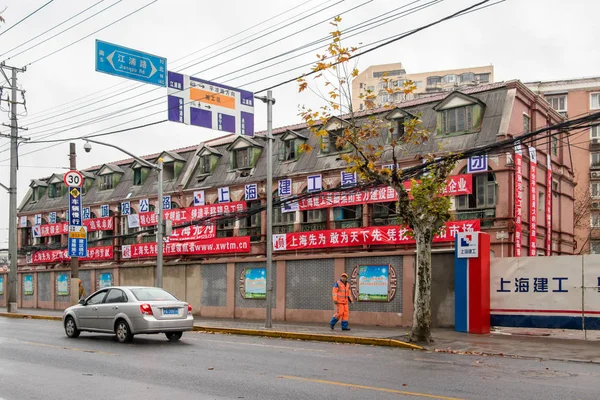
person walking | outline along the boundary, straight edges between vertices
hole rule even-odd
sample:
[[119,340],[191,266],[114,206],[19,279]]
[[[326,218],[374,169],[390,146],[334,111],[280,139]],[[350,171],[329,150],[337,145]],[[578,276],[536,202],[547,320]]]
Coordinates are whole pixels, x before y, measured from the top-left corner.
[[351,330],[348,325],[349,313],[348,303],[353,303],[352,295],[351,295],[349,283],[347,282],[348,276],[346,273],[342,273],[340,279],[334,284],[332,292],[332,299],[337,309],[330,322],[330,329],[333,330],[337,322],[341,319],[342,330],[348,331]]

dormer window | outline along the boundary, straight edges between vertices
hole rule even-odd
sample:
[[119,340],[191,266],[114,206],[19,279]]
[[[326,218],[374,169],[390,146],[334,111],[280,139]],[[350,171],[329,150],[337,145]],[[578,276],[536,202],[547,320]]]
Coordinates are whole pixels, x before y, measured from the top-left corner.
[[100,186],[100,190],[104,190],[113,189],[113,176],[112,174],[108,174],[100,177],[99,182]]
[[461,134],[472,133],[480,129],[482,119],[485,106],[485,104],[478,99],[459,92],[453,92],[433,108],[438,113],[437,124],[437,130],[438,134]]
[[205,174],[210,174],[211,172],[211,157],[210,155],[207,155],[200,157],[200,173]]
[[218,157],[223,156],[220,152],[215,149],[208,146],[204,145],[198,153],[199,160],[198,165],[197,173],[200,178],[204,177],[208,175],[212,174],[214,168],[217,164]]
[[33,187],[32,190],[32,201],[36,201],[40,200],[40,188],[38,187]]
[[132,171],[134,172],[133,177],[133,185],[138,186],[142,185],[143,181],[142,176],[142,168],[136,168]]
[[48,198],[59,198],[63,196],[66,192],[64,183],[62,177],[63,176],[53,175],[48,181]]
[[147,178],[150,170],[147,166],[143,165],[139,162],[135,162],[132,166],[133,173],[132,184],[135,186],[139,186],[143,185]]
[[173,152],[165,151],[158,158],[163,158],[163,181],[170,181],[174,180],[178,178],[182,170],[186,160],[178,154]]
[[390,123],[389,129],[388,140],[390,142],[393,140],[400,140],[404,137],[405,133],[405,125],[406,121],[415,118],[413,115],[399,108],[396,108],[389,112],[385,117]]
[[250,169],[255,167],[262,151],[263,145],[248,137],[240,136],[232,142],[226,149],[231,152],[231,156],[230,167],[233,169]]
[[119,167],[115,165],[104,164],[100,170],[97,175],[97,178],[99,190],[110,190],[116,187],[120,181],[121,177],[125,172]]
[[280,147],[279,160],[282,161],[293,161],[297,160],[300,154],[300,146],[307,141],[307,137],[302,134],[294,131],[289,130],[281,136],[282,146]]
[[321,138],[321,153],[337,153],[347,151],[349,148],[349,143],[343,141],[345,129],[351,124],[337,117],[332,117],[322,128],[328,132],[326,136]]
[[34,202],[38,201],[42,198],[45,193],[46,189],[48,185],[45,181],[39,180],[33,179],[30,184],[30,188],[32,189],[32,194],[31,201]]

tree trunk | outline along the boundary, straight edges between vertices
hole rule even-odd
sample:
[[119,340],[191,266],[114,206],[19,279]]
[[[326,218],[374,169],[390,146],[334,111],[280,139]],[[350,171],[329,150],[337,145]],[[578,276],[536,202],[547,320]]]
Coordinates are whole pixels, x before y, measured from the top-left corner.
[[432,275],[431,254],[432,242],[434,233],[432,228],[415,227],[414,232],[416,243],[416,264],[415,283],[414,304],[413,321],[410,340],[414,342],[422,342],[429,343],[432,341],[431,334],[431,285]]

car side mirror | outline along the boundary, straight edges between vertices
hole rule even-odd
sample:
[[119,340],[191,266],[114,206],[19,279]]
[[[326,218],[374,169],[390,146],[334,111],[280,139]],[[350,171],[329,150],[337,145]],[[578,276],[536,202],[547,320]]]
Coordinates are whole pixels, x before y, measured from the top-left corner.
[[86,300],[84,299],[80,299],[78,303],[81,305],[85,305],[86,304]]

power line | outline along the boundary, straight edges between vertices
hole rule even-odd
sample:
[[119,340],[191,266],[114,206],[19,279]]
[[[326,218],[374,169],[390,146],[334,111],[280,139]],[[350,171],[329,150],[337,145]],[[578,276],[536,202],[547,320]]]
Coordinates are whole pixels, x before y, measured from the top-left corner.
[[[39,46],[68,31],[91,19],[117,5],[124,0],[118,0],[118,1],[110,5],[90,16],[67,28],[44,40],[17,53],[16,53],[6,59],[11,59],[20,55]],[[101,1],[84,10],[72,17],[67,20],[67,21],[81,14],[105,0],[101,0]],[[49,30],[55,29],[58,25]],[[20,47],[20,45],[16,47]],[[31,65],[31,63],[27,65]],[[40,35],[36,36],[39,37]]]
[[[93,35],[127,18],[132,15],[137,13],[149,6],[157,2],[159,0],[154,0],[149,3],[120,18],[85,36],[69,44],[64,46],[33,61],[27,64],[26,66],[30,66],[35,63],[47,58],[59,52],[72,46]],[[117,1],[121,2],[122,0]]]
[[[435,0],[418,7],[413,8],[401,13],[391,15],[393,19],[373,27],[368,28],[349,36],[350,37],[354,36],[360,33],[362,33],[380,26],[386,23],[388,23],[416,12],[429,7],[444,0]],[[346,31],[351,32],[358,29],[367,27],[376,23],[380,23],[386,19],[390,18],[389,11],[369,20],[365,21],[350,28]],[[115,117],[115,112],[98,117],[93,117],[79,123],[86,125],[92,123],[96,123],[100,121],[105,117]],[[57,127],[38,132],[32,136],[32,137],[41,135],[48,132],[54,132],[43,137],[49,137],[64,131],[56,132],[56,129],[61,129],[68,126],[74,125],[75,124],[71,124],[58,128]],[[165,97],[161,95],[152,100],[147,101],[117,112],[123,116],[122,111],[137,107],[146,104],[157,101]],[[88,111],[50,123],[38,127],[51,125],[84,115],[89,114],[90,111]],[[301,54],[280,62],[272,64],[266,68],[274,66],[297,57],[309,53],[307,52]],[[272,78],[283,73],[279,73],[271,76],[254,81],[248,84]],[[118,103],[114,103],[92,110],[95,111],[109,107]],[[296,49],[290,51],[271,58],[272,59],[280,57],[283,55],[296,51]],[[382,17],[382,16],[386,17],[381,20],[373,22],[367,24],[366,22]],[[120,101],[121,102],[139,97],[139,95],[134,95],[130,97]],[[413,2],[391,11],[392,12],[415,3]],[[264,70],[265,68],[248,73],[242,75],[243,77],[252,73]],[[87,107],[107,99],[103,99],[83,107]],[[328,39],[328,37],[326,37],[312,43],[317,43],[320,41],[324,41]],[[158,89],[156,88],[145,92],[141,94],[149,93]],[[297,69],[304,66],[313,65],[310,63],[293,69]],[[307,46],[302,46],[297,49],[301,49]],[[84,125],[78,125],[75,127],[80,127]],[[347,12],[353,9],[351,9],[346,11]],[[247,84],[241,86],[247,86]],[[67,130],[74,129],[71,128]],[[368,45],[364,47],[370,46]],[[233,73],[238,71],[234,71]],[[220,77],[226,76],[224,75]]]
[[26,20],[41,10],[54,1],[55,0],[51,0],[49,1],[20,20],[19,21],[0,33],[0,37],[6,33]]
[[[6,54],[23,46],[53,30],[68,22],[73,19],[89,10],[99,4],[106,0],[101,0],[96,3],[90,6],[76,14],[58,24],[47,30],[11,49],[1,54],[0,56],[4,56]],[[35,47],[45,42],[45,41],[38,43]],[[34,47],[31,47],[24,51],[32,49]],[[8,58],[9,59],[17,55],[12,56]],[[17,54],[22,54],[22,52]],[[51,37],[50,39],[56,36]],[[66,31],[60,32],[62,33]],[[70,29],[73,27],[69,28]]]

